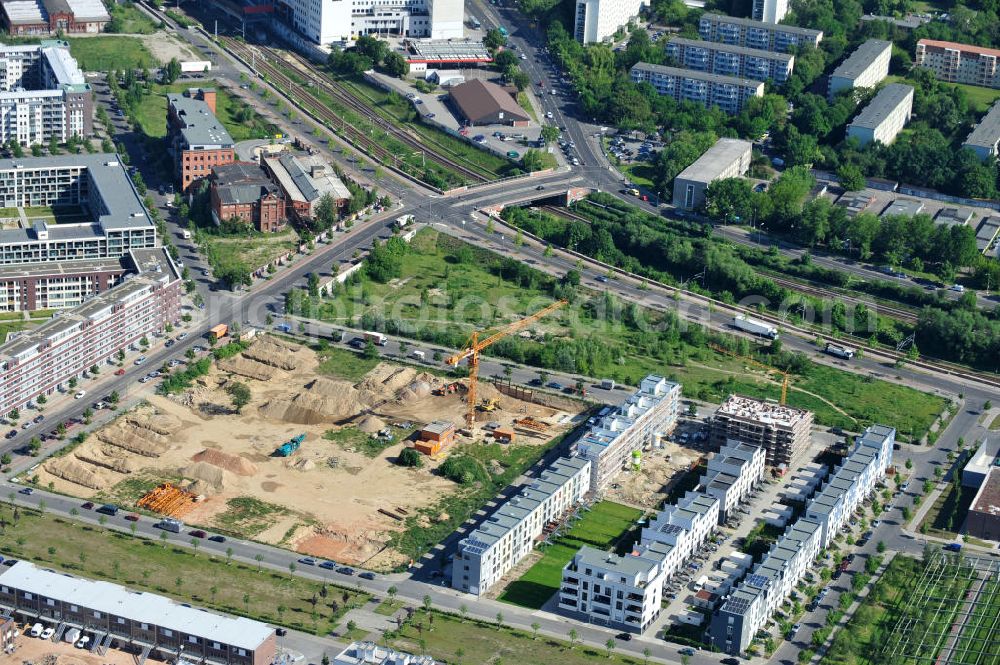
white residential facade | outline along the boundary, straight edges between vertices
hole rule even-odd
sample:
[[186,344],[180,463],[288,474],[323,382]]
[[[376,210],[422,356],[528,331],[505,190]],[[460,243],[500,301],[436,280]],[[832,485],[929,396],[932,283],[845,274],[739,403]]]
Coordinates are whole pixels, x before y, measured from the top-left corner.
[[720,503],[719,516],[720,522],[725,521],[732,513],[764,479],[766,460],[766,451],[762,447],[736,441],[730,441],[724,446],[708,461],[707,470],[701,481],[701,491],[718,499]]
[[863,43],[830,74],[828,89],[828,98],[832,100],[839,91],[847,89],[860,88],[874,88],[888,76],[892,47],[891,41],[871,39]]
[[748,172],[752,158],[752,142],[729,138],[719,138],[716,143],[675,177],[673,184],[673,205],[684,210],[694,210],[703,206],[706,198],[705,194],[709,185],[716,180],[742,176]]
[[624,556],[606,552],[587,546],[581,548],[563,570],[558,603],[560,611],[594,624],[637,633],[645,631],[659,615],[661,607],[665,554],[662,547],[655,543],[650,545],[640,545]]
[[788,0],[753,0],[752,9],[752,17],[754,20],[772,24],[778,24],[787,15],[788,9]]
[[734,17],[711,13],[706,13],[699,19],[699,34],[703,40],[741,46],[749,48],[786,53],[793,53],[803,46],[818,47],[823,37],[822,31],[788,25],[768,23],[747,18]]
[[968,136],[962,146],[975,152],[981,160],[987,160],[1000,155],[1000,102],[996,102]]
[[689,492],[675,504],[665,507],[653,515],[646,526],[642,529],[640,542],[644,545],[660,544],[665,552],[664,571],[664,582],[668,581],[701,546],[714,531],[719,524],[720,503],[718,499],[712,496],[697,492]]
[[904,84],[894,83],[883,87],[862,111],[847,127],[847,136],[857,139],[863,147],[876,141],[886,145],[891,144],[909,121],[911,117],[914,95],[914,88]]
[[459,542],[452,566],[452,588],[478,596],[484,594],[520,561],[532,551],[537,539],[549,524],[557,521],[584,500],[590,490],[591,462],[579,457],[559,459],[534,479],[515,496],[503,504],[475,530]]
[[683,68],[712,73],[725,76],[738,77],[761,81],[772,80],[779,84],[785,83],[792,74],[795,60],[793,55],[726,44],[674,37],[667,44],[665,48],[667,55],[673,58]]
[[347,44],[364,35],[441,39],[461,39],[464,35],[464,0],[279,0],[280,12],[285,15],[293,28],[310,42],[325,47],[335,44]]
[[616,32],[638,16],[641,8],[647,3],[642,0],[577,0],[575,7],[574,26],[574,35],[577,41],[585,44],[601,42],[611,38]]
[[625,466],[634,451],[641,451],[644,446],[653,442],[655,437],[669,435],[676,426],[681,393],[681,385],[651,374],[641,381],[639,389],[611,413],[599,419],[577,442],[577,451],[581,457],[591,463],[590,492],[598,493],[605,489]]
[[692,102],[708,108],[716,106],[726,113],[732,115],[738,114],[744,107],[750,98],[763,96],[765,87],[763,82],[754,80],[649,63],[639,62],[634,65],[630,71],[631,80],[636,83],[650,83],[659,95],[667,95],[678,101]]

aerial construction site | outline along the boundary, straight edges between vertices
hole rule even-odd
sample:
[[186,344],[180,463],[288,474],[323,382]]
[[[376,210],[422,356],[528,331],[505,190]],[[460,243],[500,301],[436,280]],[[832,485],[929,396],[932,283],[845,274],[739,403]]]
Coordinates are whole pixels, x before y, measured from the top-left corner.
[[[196,526],[255,539],[341,562],[385,569],[404,563],[403,556],[387,547],[391,534],[412,524],[438,519],[435,507],[443,497],[464,489],[435,471],[449,455],[488,439],[510,446],[541,446],[576,424],[579,408],[572,400],[548,400],[552,407],[502,393],[483,381],[477,391],[478,422],[471,437],[466,427],[468,380],[442,377],[405,365],[379,361],[359,380],[348,381],[323,371],[322,358],[315,350],[264,334],[241,353],[221,361],[185,391],[172,395],[155,395],[97,431],[65,455],[47,460],[37,471],[40,483],[82,498],[114,502],[122,509],[181,519],[188,529]],[[228,389],[237,382],[250,388],[251,401],[237,414]],[[396,463],[400,452],[408,446],[423,452],[421,468],[407,468]]]

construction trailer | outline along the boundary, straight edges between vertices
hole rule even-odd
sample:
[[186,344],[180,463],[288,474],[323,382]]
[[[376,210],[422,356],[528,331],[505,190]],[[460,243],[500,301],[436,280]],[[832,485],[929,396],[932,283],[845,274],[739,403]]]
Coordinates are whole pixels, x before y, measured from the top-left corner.
[[214,326],[209,330],[208,334],[210,339],[214,341],[217,341],[228,334],[228,325],[220,323]]
[[419,439],[416,445],[417,450],[425,454],[432,455],[437,453],[445,446],[449,444],[453,441],[456,434],[456,429],[454,423],[447,421],[442,421],[438,420],[430,423],[420,430],[419,435]]
[[492,433],[494,440],[500,443],[511,443],[515,440],[516,434],[513,429],[504,427],[495,428]]

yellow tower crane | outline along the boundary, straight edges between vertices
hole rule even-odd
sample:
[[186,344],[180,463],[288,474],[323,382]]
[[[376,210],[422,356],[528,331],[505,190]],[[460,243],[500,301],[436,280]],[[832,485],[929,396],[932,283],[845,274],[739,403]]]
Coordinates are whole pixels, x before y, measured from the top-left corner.
[[708,346],[717,352],[744,360],[752,365],[763,369],[769,373],[773,372],[782,376],[780,405],[785,405],[787,400],[787,394],[790,382],[790,374],[786,371],[770,366],[747,356],[744,356],[719,345],[714,343],[709,343]]
[[473,332],[462,350],[445,361],[448,365],[456,366],[463,360],[468,359],[469,381],[467,399],[468,408],[466,418],[467,427],[471,429],[474,425],[477,402],[476,397],[476,390],[478,378],[479,356],[480,352],[498,341],[522,329],[567,304],[566,300],[560,300],[526,317],[501,328],[482,340],[479,340],[479,331]]

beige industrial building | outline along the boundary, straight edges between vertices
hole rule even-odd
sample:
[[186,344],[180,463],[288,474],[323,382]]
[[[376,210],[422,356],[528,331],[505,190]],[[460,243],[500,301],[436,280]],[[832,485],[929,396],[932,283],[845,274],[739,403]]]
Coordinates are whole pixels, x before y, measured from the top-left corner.
[[796,452],[807,445],[813,420],[812,412],[769,401],[732,394],[716,411],[712,421],[710,441],[714,447],[721,447],[729,441],[734,440],[762,447],[766,450],[766,461],[769,466],[787,465]]
[[893,83],[882,88],[863,110],[847,127],[847,136],[855,138],[864,146],[876,141],[886,145],[891,144],[910,119],[912,112],[914,88],[906,84]]
[[832,73],[829,80],[828,97],[832,100],[838,92],[845,89],[862,88],[873,88],[888,76],[892,45],[889,41],[871,39],[862,44],[845,60]]
[[742,176],[749,170],[752,154],[752,143],[736,139],[720,138],[716,143],[692,164],[675,177],[673,188],[673,206],[687,210],[699,209],[705,203],[705,191],[710,183],[716,180]]

